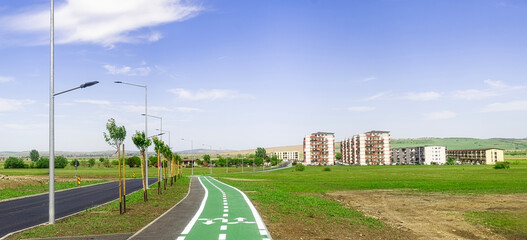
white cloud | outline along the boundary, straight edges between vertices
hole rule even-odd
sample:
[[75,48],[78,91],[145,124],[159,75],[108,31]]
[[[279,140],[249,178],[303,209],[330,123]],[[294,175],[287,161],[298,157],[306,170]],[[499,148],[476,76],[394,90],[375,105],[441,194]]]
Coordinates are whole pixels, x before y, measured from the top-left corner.
[[[122,108],[126,111],[129,112],[135,112],[144,113],[145,109],[145,106],[143,105],[126,105]],[[149,114],[153,112],[171,112],[174,110],[169,108],[161,106],[148,106],[148,110]]]
[[1,76],[0,77],[0,83],[4,83],[9,82],[14,80],[14,79],[13,77]]
[[180,88],[172,89],[168,91],[174,94],[180,99],[192,101],[207,100],[211,101],[215,100],[224,99],[228,99],[243,98],[250,97],[250,95],[240,93],[234,90],[222,89],[213,89],[205,90],[207,89],[202,89],[195,91],[188,90]]
[[527,111],[527,101],[510,101],[512,102],[494,103],[487,105],[485,109],[483,109],[483,112],[493,112],[514,111]]
[[[66,0],[65,2],[55,4],[55,37],[57,43],[74,43],[83,42],[99,44],[110,47],[117,43],[126,43],[146,41],[158,41],[163,36],[159,32],[148,30],[140,32],[140,30],[172,22],[183,21],[193,17],[203,10],[200,6],[189,1],[177,0],[114,0],[110,1],[98,0]],[[49,7],[45,4],[18,14],[0,18],[0,28],[12,32],[38,34],[37,39],[42,39],[49,33]]]
[[428,101],[437,99],[441,97],[441,94],[436,92],[430,91],[428,92],[414,93],[412,92],[408,93],[402,97],[405,99],[416,101]]
[[360,81],[365,82],[376,80],[376,77],[368,77],[366,78],[365,78]]
[[110,105],[110,102],[109,101],[101,100],[86,99],[82,99],[80,100],[74,100],[74,102],[79,103],[85,103],[99,105]]
[[479,100],[504,95],[507,93],[525,88],[524,86],[510,86],[506,84],[501,81],[489,80],[491,79],[483,81],[488,87],[484,89],[471,89],[454,91],[452,94],[454,98],[458,99],[469,100]]
[[32,104],[36,101],[33,100],[27,99],[22,100],[12,99],[8,99],[0,98],[0,112],[15,111],[21,109],[23,106]]
[[49,125],[45,124],[5,124],[4,126],[7,128],[18,130],[39,129],[44,129],[49,127]]
[[351,106],[353,107],[348,107],[348,110],[354,112],[363,112],[374,111],[375,109],[375,107],[367,106]]
[[424,115],[425,119],[432,120],[441,120],[453,118],[458,115],[456,113],[449,111],[438,111],[440,112],[435,112],[425,113]]
[[151,72],[151,68],[147,66],[148,67],[141,67],[133,68],[128,66],[124,66],[108,65],[108,64],[103,66],[108,72],[109,73],[113,75],[117,75],[136,76],[146,76]]
[[175,108],[177,111],[184,112],[202,112],[202,110],[197,108],[183,107],[177,107]]
[[362,101],[370,101],[380,99],[386,96],[391,92],[388,91],[386,92],[382,92],[371,96],[366,98],[362,99]]

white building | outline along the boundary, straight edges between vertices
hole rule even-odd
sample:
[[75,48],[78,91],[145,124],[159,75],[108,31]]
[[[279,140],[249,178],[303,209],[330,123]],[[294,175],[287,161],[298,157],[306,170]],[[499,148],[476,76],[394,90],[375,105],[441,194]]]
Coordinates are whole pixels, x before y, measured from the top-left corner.
[[390,131],[371,131],[363,134],[359,134],[349,138],[345,139],[341,142],[341,147],[342,161],[346,163],[358,165],[391,165],[390,136]]
[[299,152],[297,151],[282,151],[278,152],[270,152],[270,157],[277,156],[278,159],[285,161],[298,161],[299,159]]
[[304,158],[304,163],[307,165],[335,165],[335,140],[334,133],[322,132],[317,132],[310,135],[306,135],[303,142]]
[[391,160],[392,164],[403,165],[418,165],[427,164],[425,165],[437,164],[441,165],[446,163],[446,146],[421,146],[419,147],[395,148],[391,149]]

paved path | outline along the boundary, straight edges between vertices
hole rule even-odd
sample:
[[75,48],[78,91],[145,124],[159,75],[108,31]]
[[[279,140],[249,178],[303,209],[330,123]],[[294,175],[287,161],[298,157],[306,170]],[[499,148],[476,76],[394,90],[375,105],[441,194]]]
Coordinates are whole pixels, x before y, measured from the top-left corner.
[[[44,194],[25,198],[0,202],[0,238],[10,233],[48,222],[49,195]],[[55,194],[55,209],[56,219],[60,218],[112,201],[118,199],[118,181],[101,184],[57,192]],[[131,193],[142,188],[141,179],[130,179],[126,181],[127,193]],[[158,178],[150,178],[150,183],[156,182]]]
[[193,240],[214,239],[225,240],[229,239],[268,240],[271,238],[260,216],[250,201],[244,193],[237,189],[216,180],[214,178],[201,176],[199,180],[201,184],[205,189],[205,195],[197,212],[185,228],[177,240]]
[[189,193],[182,201],[158,218],[135,234],[130,239],[138,240],[145,239],[168,239],[175,240],[184,229],[188,222],[190,222],[195,214],[198,210],[201,202],[205,195],[205,190],[200,183],[199,178],[195,177],[191,179]]

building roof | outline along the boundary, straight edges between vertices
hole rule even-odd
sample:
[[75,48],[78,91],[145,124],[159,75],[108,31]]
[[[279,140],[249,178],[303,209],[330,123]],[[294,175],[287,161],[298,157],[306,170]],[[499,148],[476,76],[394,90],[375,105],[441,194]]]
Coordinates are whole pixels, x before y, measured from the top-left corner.
[[390,133],[390,131],[383,131],[373,130],[368,132],[367,132],[364,134],[369,133]]
[[475,151],[486,150],[490,150],[494,149],[499,150],[503,150],[505,149],[497,148],[482,148],[478,149],[464,149],[448,150],[449,151]]
[[312,135],[334,135],[334,133],[328,132],[315,132],[317,133],[312,133]]

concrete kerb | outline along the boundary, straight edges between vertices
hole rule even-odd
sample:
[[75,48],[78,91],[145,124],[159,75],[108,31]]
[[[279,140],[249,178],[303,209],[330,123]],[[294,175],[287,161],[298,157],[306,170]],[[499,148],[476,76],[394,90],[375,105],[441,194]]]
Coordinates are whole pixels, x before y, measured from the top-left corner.
[[152,221],[141,229],[131,236],[126,239],[131,239],[136,236],[156,222],[158,220],[167,214],[176,207],[189,196],[191,187],[191,180],[189,183],[189,187],[186,196],[177,203],[176,204],[161,215]]
[[[81,211],[56,219],[56,221],[57,221],[70,217],[74,216],[88,210],[91,210],[96,208],[102,206],[112,203],[114,201],[118,200],[119,198],[118,197],[113,200],[107,202]],[[15,234],[41,226],[48,225],[47,221],[44,223],[40,224],[30,227],[13,232],[10,233],[0,238],[0,240],[4,240],[11,236]],[[96,184],[85,186],[82,187],[88,187],[106,183],[111,183],[109,182],[105,182],[103,183]],[[138,191],[139,191],[143,189],[139,189],[130,193],[128,194],[132,194]],[[40,194],[32,195],[33,196],[43,195],[47,193],[42,193],[44,194]],[[65,189],[64,190],[60,190],[60,191],[73,190],[71,189]],[[156,182],[153,183],[148,186],[153,186]],[[115,181],[110,181],[113,182],[117,182]],[[13,200],[15,199],[11,199],[9,200]]]

